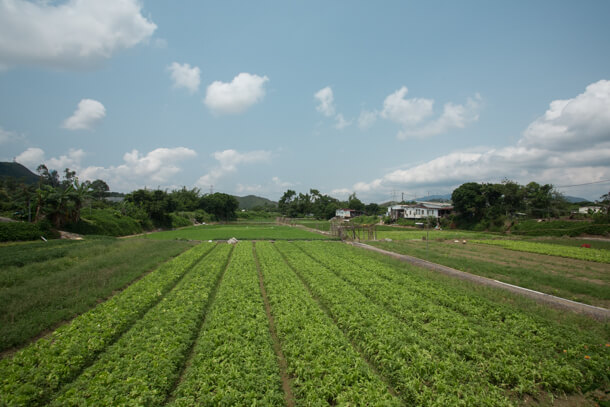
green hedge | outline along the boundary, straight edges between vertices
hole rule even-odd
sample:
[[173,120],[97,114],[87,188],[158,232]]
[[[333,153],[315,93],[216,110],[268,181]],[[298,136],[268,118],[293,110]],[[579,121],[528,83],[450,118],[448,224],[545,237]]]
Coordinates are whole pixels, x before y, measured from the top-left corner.
[[59,235],[56,231],[52,230],[49,224],[42,222],[38,223],[18,222],[0,222],[0,242],[13,241],[20,241],[37,240],[43,237],[46,239],[50,239],[59,237]]
[[92,209],[91,211],[85,210],[79,222],[66,225],[65,229],[71,232],[87,235],[121,236],[142,233],[142,227],[138,221],[128,216],[121,215],[121,212],[111,209]]

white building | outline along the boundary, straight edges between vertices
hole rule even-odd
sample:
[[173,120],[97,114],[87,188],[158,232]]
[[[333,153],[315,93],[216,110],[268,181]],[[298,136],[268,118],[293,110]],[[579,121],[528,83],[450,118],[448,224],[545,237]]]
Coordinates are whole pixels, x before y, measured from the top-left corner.
[[430,217],[439,218],[449,214],[453,210],[453,206],[449,204],[434,202],[417,202],[419,203],[407,205],[395,205],[388,207],[387,215],[395,220],[399,218],[412,219],[422,219]]
[[362,213],[353,209],[337,209],[336,212],[335,216],[338,217],[345,219],[350,219],[360,215]]
[[578,213],[581,214],[598,213],[602,211],[602,208],[598,206],[583,206],[585,207],[581,207],[578,209]]

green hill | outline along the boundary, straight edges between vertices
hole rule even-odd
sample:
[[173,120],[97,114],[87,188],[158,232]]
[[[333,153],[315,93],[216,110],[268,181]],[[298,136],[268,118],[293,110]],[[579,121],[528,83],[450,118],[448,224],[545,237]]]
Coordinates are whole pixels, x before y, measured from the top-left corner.
[[23,165],[16,162],[0,162],[0,178],[12,177],[27,184],[34,184],[38,182],[38,176],[32,172]]
[[263,207],[268,206],[277,207],[277,203],[266,198],[260,197],[253,195],[249,195],[243,197],[235,196],[239,203],[239,209],[244,209],[249,210],[255,207]]

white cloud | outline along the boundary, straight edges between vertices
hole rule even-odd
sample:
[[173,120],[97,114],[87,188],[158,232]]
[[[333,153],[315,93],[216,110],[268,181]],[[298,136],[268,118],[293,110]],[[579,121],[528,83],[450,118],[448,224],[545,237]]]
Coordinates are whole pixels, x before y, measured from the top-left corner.
[[0,0],[0,65],[7,67],[18,65],[38,65],[63,69],[75,69],[91,67],[112,56],[115,52],[132,47],[150,38],[157,26],[141,14],[141,3],[137,0],[115,0],[95,1],[69,0],[56,5],[48,1]]
[[383,104],[383,109],[380,115],[384,118],[395,122],[407,127],[415,125],[419,123],[433,113],[433,107],[434,101],[430,99],[422,99],[418,98],[404,99],[409,90],[404,86],[395,92],[387,96]]
[[173,86],[176,88],[185,88],[192,93],[197,92],[200,84],[200,76],[201,70],[197,67],[191,67],[188,63],[182,64],[176,63],[178,62],[173,62],[167,69],[171,71],[170,75],[173,81]]
[[571,99],[553,101],[544,115],[531,123],[525,131],[523,137],[519,142],[519,146],[548,148],[558,151],[568,150],[578,146],[587,145],[592,145],[599,142],[610,140],[610,80],[601,80],[586,87],[585,92]]
[[[434,112],[434,100],[430,99],[417,98],[405,99],[409,89],[403,87],[386,97],[383,104],[383,108],[379,115],[381,117],[403,126],[397,135],[400,140],[411,137],[428,137],[445,133],[453,128],[463,128],[466,124],[478,120],[478,114],[481,98],[477,93],[474,98],[469,98],[465,105],[450,103],[444,105],[443,112],[438,118],[429,120]],[[362,124],[361,128],[375,118],[368,111],[364,117],[361,113]]]
[[82,99],[79,103],[77,108],[73,115],[64,121],[62,127],[71,130],[89,130],[102,119],[106,116],[106,110],[102,103],[91,99]]
[[210,172],[200,177],[196,184],[201,187],[207,187],[216,183],[221,178],[229,174],[236,172],[239,165],[263,162],[268,162],[271,157],[271,152],[262,150],[241,153],[232,149],[216,152],[212,155],[218,162],[218,166],[214,167]]
[[70,149],[67,154],[56,157],[45,159],[45,152],[39,148],[29,148],[18,156],[15,160],[34,171],[43,162],[50,170],[55,169],[61,173],[66,167],[76,171],[78,177],[83,180],[104,179],[114,191],[129,191],[146,186],[156,186],[168,183],[172,177],[181,171],[179,164],[185,160],[198,156],[194,150],[183,147],[174,148],[159,148],[142,155],[136,149],[123,155],[123,165],[104,167],[96,166],[85,166],[81,163],[87,154],[81,149]]
[[22,135],[21,135],[14,131],[10,131],[6,130],[1,127],[0,128],[0,144],[6,144],[24,140],[26,138]]
[[333,116],[335,114],[334,99],[333,92],[330,86],[327,86],[314,94],[314,98],[320,103],[316,106],[316,110],[324,115],[324,116],[329,117]]
[[61,155],[58,157],[49,159],[44,161],[49,169],[56,169],[61,173],[65,168],[69,168],[72,170],[77,170],[81,168],[81,163],[86,154],[82,149],[70,149],[67,154]]
[[249,194],[254,194],[262,192],[264,190],[263,186],[259,184],[253,185],[249,185],[237,184],[236,191],[237,193],[242,194],[244,193]]
[[342,114],[338,113],[335,118],[336,122],[335,124],[335,128],[341,130],[346,127],[352,124],[352,120],[348,121],[344,118]]
[[334,103],[334,97],[332,89],[329,85],[326,87],[321,89],[313,95],[316,100],[317,100],[318,104],[316,107],[316,110],[323,115],[327,117],[334,117],[335,121],[334,127],[339,130],[341,130],[348,126],[352,124],[352,120],[346,120],[343,114],[339,113],[335,114],[336,109]]
[[16,157],[15,161],[27,167],[31,170],[35,171],[38,166],[44,162],[44,151],[39,148],[29,148],[23,152]]
[[271,178],[274,185],[283,188],[288,188],[294,186],[294,185],[292,182],[282,181],[279,177],[275,176]]
[[229,83],[219,81],[215,81],[207,87],[206,96],[204,100],[205,105],[215,114],[238,114],[243,112],[263,99],[265,95],[265,90],[264,85],[270,79],[266,76],[260,76],[247,73],[240,73]]
[[373,126],[373,125],[376,121],[377,120],[378,112],[374,111],[367,111],[363,110],[360,114],[358,120],[358,125],[361,130],[365,130]]
[[[429,187],[437,187],[448,191],[466,182],[500,182],[504,177],[523,183],[534,181],[562,186],[610,179],[610,82],[605,80],[589,85],[583,93],[572,99],[552,101],[546,114],[529,125],[516,145],[497,149],[481,148],[453,152],[409,168],[391,171],[370,182],[358,182],[349,190],[372,194],[386,194],[392,189],[399,187],[422,193]],[[456,123],[464,118],[460,109],[453,106],[447,110],[447,121]],[[580,188],[583,194],[598,195],[600,186]],[[580,190],[567,190],[571,195]]]

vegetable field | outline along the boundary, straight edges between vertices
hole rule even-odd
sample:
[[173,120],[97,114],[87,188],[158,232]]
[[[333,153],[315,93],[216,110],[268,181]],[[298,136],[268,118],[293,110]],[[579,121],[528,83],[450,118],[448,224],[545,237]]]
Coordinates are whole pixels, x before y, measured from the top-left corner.
[[449,279],[431,278],[411,266],[383,260],[363,250],[328,241],[241,242],[236,245],[202,243],[165,264],[105,302],[10,357],[0,360],[0,405],[143,405],[150,406],[233,405],[297,406],[348,405],[497,406],[520,405],[533,398],[548,401],[557,396],[585,403],[609,390],[610,348],[607,328],[583,330],[522,311],[518,307],[480,295],[463,284],[453,284]]
[[602,250],[588,247],[573,247],[542,243],[512,240],[474,240],[473,243],[478,243],[499,246],[511,250],[535,253],[548,255],[606,263],[610,263],[610,250]]
[[147,238],[153,239],[164,240],[183,239],[204,241],[211,240],[227,240],[233,237],[239,240],[256,240],[275,239],[280,240],[284,239],[293,240],[321,240],[330,239],[330,237],[316,233],[292,227],[272,224],[255,225],[231,224],[229,225],[203,225],[184,228],[178,230],[158,232],[146,235]]

